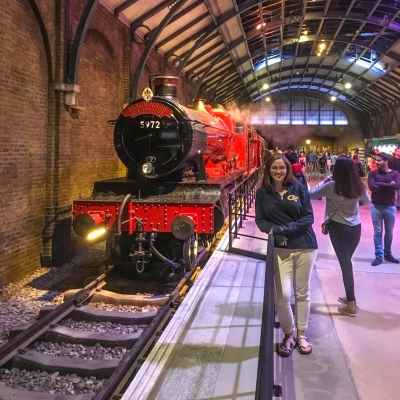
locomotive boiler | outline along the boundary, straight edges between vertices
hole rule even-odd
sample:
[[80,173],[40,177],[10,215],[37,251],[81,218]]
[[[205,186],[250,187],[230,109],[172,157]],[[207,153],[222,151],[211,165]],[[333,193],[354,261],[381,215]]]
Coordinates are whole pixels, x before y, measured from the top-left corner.
[[114,122],[114,145],[119,158],[127,168],[127,177],[94,182],[93,194],[89,198],[73,201],[73,227],[76,234],[84,237],[101,232],[107,233],[107,255],[109,263],[123,266],[138,273],[143,272],[156,259],[169,264],[173,272],[193,269],[198,243],[207,244],[222,227],[229,211],[228,195],[238,182],[261,167],[262,152],[266,145],[262,138],[243,120],[235,121],[230,114],[221,108],[215,109],[200,99],[186,107],[177,101],[177,85],[180,78],[168,76],[157,76],[153,78],[155,96],[150,88],[145,89],[141,98],[128,105]]

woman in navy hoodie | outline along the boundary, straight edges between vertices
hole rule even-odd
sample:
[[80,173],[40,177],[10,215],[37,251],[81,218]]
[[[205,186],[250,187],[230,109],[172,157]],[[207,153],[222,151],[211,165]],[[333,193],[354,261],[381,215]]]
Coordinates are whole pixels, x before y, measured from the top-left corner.
[[[294,178],[289,161],[283,154],[273,154],[267,159],[262,186],[256,193],[256,223],[261,231],[274,236],[274,261],[276,310],[285,336],[277,352],[283,357],[289,357],[296,343],[301,354],[308,354],[312,353],[312,347],[305,336],[310,310],[310,283],[312,270],[317,256],[317,243],[315,234],[312,228],[314,220],[313,211],[307,188]],[[296,325],[290,303],[291,289],[294,285],[295,293]],[[294,334],[297,326],[297,340],[294,339]]]

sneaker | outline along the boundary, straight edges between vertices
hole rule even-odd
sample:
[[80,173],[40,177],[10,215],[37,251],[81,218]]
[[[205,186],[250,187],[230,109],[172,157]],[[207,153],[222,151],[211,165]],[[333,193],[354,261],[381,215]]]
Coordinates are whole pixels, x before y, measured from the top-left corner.
[[[346,297],[339,297],[337,300],[341,303],[347,305],[348,305],[348,302]],[[357,308],[357,303],[355,300],[355,308]]]
[[384,259],[387,261],[398,264],[399,262],[399,260],[395,259],[391,254],[387,256],[384,256]]
[[381,264],[382,263],[382,259],[380,258],[375,258],[375,260],[370,264],[373,266],[377,266]]
[[356,317],[356,310],[354,310],[350,309],[347,305],[343,305],[338,307],[338,310],[341,314],[346,315],[352,317]]

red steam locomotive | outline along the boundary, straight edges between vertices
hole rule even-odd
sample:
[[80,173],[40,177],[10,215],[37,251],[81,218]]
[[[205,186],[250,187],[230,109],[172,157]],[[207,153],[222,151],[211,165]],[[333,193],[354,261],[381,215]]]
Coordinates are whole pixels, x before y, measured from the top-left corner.
[[128,170],[126,177],[95,182],[93,194],[89,198],[73,201],[73,227],[76,234],[83,237],[107,233],[107,256],[111,264],[125,266],[139,273],[144,271],[152,259],[157,258],[171,265],[174,270],[189,270],[194,267],[198,242],[206,243],[221,229],[228,214],[228,193],[245,177],[260,169],[266,142],[243,120],[235,121],[229,113],[221,109],[214,109],[200,100],[196,100],[193,105],[184,107],[177,100],[177,85],[180,78],[168,76],[157,76],[152,78],[155,88],[155,97],[150,88],[144,89],[143,98],[129,104],[115,122],[114,143],[117,154]]

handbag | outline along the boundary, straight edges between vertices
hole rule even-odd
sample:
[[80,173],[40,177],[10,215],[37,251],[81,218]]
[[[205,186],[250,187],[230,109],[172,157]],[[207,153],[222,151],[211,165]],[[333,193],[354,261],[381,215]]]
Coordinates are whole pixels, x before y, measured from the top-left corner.
[[321,232],[322,234],[327,235],[329,232],[329,224],[331,219],[339,210],[343,204],[345,200],[345,197],[342,202],[339,206],[334,212],[331,216],[331,217],[324,221],[321,226]]
[[329,232],[329,222],[331,221],[324,221],[321,226],[321,233],[325,235],[327,235]]

